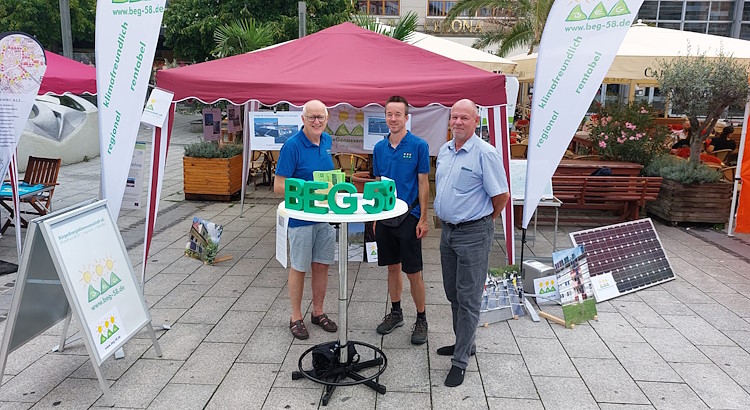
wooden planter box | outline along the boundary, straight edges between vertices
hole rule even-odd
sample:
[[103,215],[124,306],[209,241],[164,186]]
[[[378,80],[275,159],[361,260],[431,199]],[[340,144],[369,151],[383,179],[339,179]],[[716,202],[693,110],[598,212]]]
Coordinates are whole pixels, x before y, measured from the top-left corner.
[[191,200],[211,200],[228,201],[238,197],[241,189],[242,163],[242,154],[229,158],[203,158],[183,157],[184,189],[185,198]]
[[664,178],[657,200],[648,202],[646,208],[649,213],[662,219],[674,223],[684,222],[705,223],[726,223],[729,217],[733,184],[722,181],[711,184],[695,184],[687,185],[665,179]]

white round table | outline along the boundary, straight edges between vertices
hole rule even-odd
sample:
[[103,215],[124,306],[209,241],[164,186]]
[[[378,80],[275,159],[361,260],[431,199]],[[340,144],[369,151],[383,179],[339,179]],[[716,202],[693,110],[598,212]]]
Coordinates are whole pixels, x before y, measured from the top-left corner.
[[[392,210],[374,214],[369,214],[361,211],[351,214],[336,214],[331,211],[325,214],[318,214],[286,209],[284,201],[278,205],[279,214],[288,216],[295,219],[314,222],[323,222],[339,224],[339,275],[338,344],[341,348],[339,352],[339,364],[345,364],[348,360],[348,322],[347,317],[348,287],[347,282],[348,274],[347,270],[348,252],[348,222],[364,222],[384,220],[402,215],[410,209],[403,200],[396,199],[396,205]],[[375,386],[365,383],[370,387],[377,390]],[[379,385],[382,389],[381,394],[385,391],[384,386]]]

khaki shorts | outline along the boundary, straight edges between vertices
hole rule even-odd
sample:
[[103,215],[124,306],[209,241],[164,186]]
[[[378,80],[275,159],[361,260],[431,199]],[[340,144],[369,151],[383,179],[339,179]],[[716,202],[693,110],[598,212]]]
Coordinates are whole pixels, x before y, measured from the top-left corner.
[[334,262],[335,238],[335,228],[331,225],[327,223],[315,223],[317,224],[303,226],[299,227],[289,228],[288,233],[290,249],[290,264],[293,269],[302,272],[310,271],[311,264],[312,262],[330,265]]

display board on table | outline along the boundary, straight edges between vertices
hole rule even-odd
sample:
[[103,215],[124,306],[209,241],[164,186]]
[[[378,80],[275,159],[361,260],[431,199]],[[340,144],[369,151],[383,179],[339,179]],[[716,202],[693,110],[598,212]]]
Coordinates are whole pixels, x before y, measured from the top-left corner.
[[[512,199],[524,199],[527,170],[527,160],[523,159],[511,159],[510,162],[511,194]],[[545,185],[541,199],[554,199],[551,177]]]

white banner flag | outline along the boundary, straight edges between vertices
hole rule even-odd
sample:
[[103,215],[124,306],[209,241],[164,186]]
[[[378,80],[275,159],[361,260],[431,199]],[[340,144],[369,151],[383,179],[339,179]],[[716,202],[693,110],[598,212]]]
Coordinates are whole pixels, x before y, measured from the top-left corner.
[[28,119],[46,69],[46,59],[43,48],[36,40],[27,34],[16,32],[0,33],[0,170],[1,176],[0,181],[4,179],[12,156],[15,152],[18,141]]
[[27,122],[46,69],[46,59],[43,48],[37,40],[24,33],[0,33],[0,167],[1,181],[5,179],[6,172],[10,169],[10,180],[15,212],[14,219],[18,259],[21,260],[21,237],[20,208],[18,186],[17,164],[15,156],[16,148],[22,132]]
[[553,174],[597,91],[641,5],[643,0],[602,0],[595,3],[583,3],[556,1],[550,10],[539,47],[533,95],[524,208],[523,213],[523,227],[526,228],[539,202],[546,184]]
[[99,0],[97,4],[95,41],[101,165],[101,196],[109,200],[108,208],[116,221],[119,213],[140,122],[166,0],[129,1],[117,0]]

